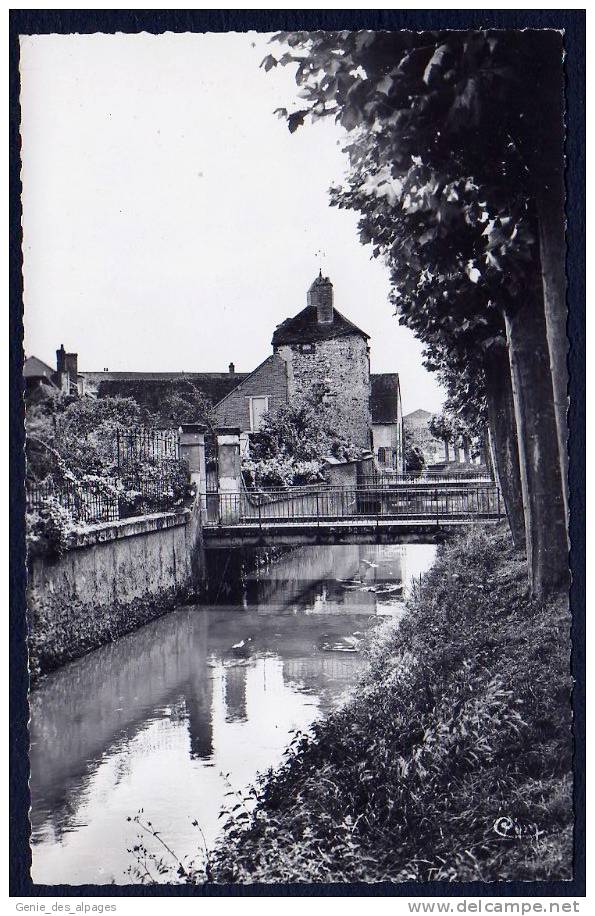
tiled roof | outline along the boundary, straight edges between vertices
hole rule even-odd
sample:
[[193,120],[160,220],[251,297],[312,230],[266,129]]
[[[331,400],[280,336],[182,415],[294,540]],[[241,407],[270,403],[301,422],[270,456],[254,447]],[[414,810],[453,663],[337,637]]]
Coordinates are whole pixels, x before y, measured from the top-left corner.
[[56,370],[35,356],[31,356],[25,359],[23,369],[23,376],[26,378],[36,378],[43,377],[51,380],[56,371]]
[[217,403],[235,388],[248,375],[244,373],[228,373],[138,372],[84,372],[80,373],[91,383],[98,386],[99,396],[127,396],[135,398],[139,403],[153,403],[169,383],[191,381],[213,405]]
[[400,388],[398,373],[384,373],[382,374],[371,374],[370,379],[371,387],[370,406],[373,423],[393,423],[399,421]]
[[341,314],[336,308],[333,312],[333,322],[322,324],[318,322],[317,309],[313,306],[307,306],[294,317],[285,320],[277,327],[273,335],[272,342],[273,347],[283,344],[305,343],[356,334],[368,339],[369,335],[364,332]]
[[422,420],[426,418],[430,418],[432,416],[431,412],[427,411],[423,409],[417,409],[404,416],[404,420]]

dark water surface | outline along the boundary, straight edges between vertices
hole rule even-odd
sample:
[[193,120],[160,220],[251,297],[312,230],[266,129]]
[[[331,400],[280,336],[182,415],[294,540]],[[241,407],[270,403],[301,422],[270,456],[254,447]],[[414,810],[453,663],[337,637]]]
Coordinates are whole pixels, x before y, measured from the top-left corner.
[[38,884],[131,883],[127,870],[134,860],[127,850],[134,842],[138,828],[125,820],[142,808],[180,857],[197,849],[197,833],[191,822],[197,818],[210,844],[218,836],[218,816],[228,787],[223,773],[237,789],[248,785],[260,773],[279,762],[295,728],[307,730],[313,721],[344,699],[357,678],[363,660],[357,649],[364,632],[383,617],[402,613],[403,590],[433,563],[435,546],[350,546],[299,548],[268,569],[252,575],[236,607],[204,606],[184,607],[49,675],[31,695],[32,879]]

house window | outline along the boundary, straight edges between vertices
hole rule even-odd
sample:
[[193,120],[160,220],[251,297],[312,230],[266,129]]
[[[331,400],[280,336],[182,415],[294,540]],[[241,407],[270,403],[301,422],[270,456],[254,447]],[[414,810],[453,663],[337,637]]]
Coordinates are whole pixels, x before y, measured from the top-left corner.
[[250,425],[250,429],[253,433],[259,430],[264,414],[268,413],[269,405],[269,400],[268,396],[255,396],[248,399],[249,403]]
[[299,348],[300,352],[305,353],[312,353],[316,350],[314,344],[310,343],[302,343]]

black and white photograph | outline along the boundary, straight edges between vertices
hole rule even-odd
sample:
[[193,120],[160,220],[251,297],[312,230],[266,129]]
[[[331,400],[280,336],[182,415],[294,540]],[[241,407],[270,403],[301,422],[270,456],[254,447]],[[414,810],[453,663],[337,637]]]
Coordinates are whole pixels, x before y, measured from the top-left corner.
[[584,40],[584,10],[562,11],[540,23],[475,18],[473,28],[428,9],[419,27],[377,18],[344,28],[313,11],[285,11],[282,27],[208,27],[206,19],[164,28],[69,25],[60,19],[17,20],[13,129],[19,160],[13,179],[19,299],[11,304],[11,346],[19,402],[13,406],[16,490],[23,588],[11,601],[12,639],[21,640],[23,701],[18,746],[26,795],[17,891],[93,889],[241,888],[346,885],[387,896],[484,885],[486,895],[517,881],[515,894],[580,894],[580,745],[584,608],[581,457],[584,380],[577,381],[584,312],[580,264],[582,172],[572,125],[582,120],[582,73],[573,56]]

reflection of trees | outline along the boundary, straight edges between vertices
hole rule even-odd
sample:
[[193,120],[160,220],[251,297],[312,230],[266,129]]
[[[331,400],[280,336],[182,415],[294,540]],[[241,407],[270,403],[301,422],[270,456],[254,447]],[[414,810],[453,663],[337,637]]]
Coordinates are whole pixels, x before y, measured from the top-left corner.
[[332,705],[338,691],[347,690],[353,683],[358,671],[363,666],[363,658],[357,654],[324,653],[320,652],[315,655],[308,657],[284,659],[283,664],[283,679],[286,684],[290,685],[299,691],[311,694],[319,698],[321,708],[326,708]]
[[[30,752],[32,805],[31,820],[35,829],[41,828],[50,811],[56,830],[67,828],[76,815],[89,781],[105,755],[129,744],[150,720],[162,714],[163,707],[177,704],[182,693],[189,718],[192,713],[191,737],[198,734],[197,747],[206,748],[209,742],[206,733],[210,727],[210,671],[207,666],[208,615],[189,611],[168,615],[50,675],[31,695],[31,748]],[[196,713],[207,720],[198,724]]]
[[[208,759],[212,757],[213,750],[212,702],[213,686],[212,679],[208,676],[197,678],[193,678],[187,683],[185,691],[185,704],[188,718],[187,722],[190,741],[190,755],[192,759]],[[202,671],[208,675],[208,670],[202,667]]]
[[266,571],[248,582],[247,596],[250,603],[279,607],[287,606],[301,602],[310,603],[320,592],[322,583],[328,583],[336,578],[349,577],[358,571],[360,559],[360,545],[335,546],[322,545],[315,548],[310,547],[300,548],[281,560]]

